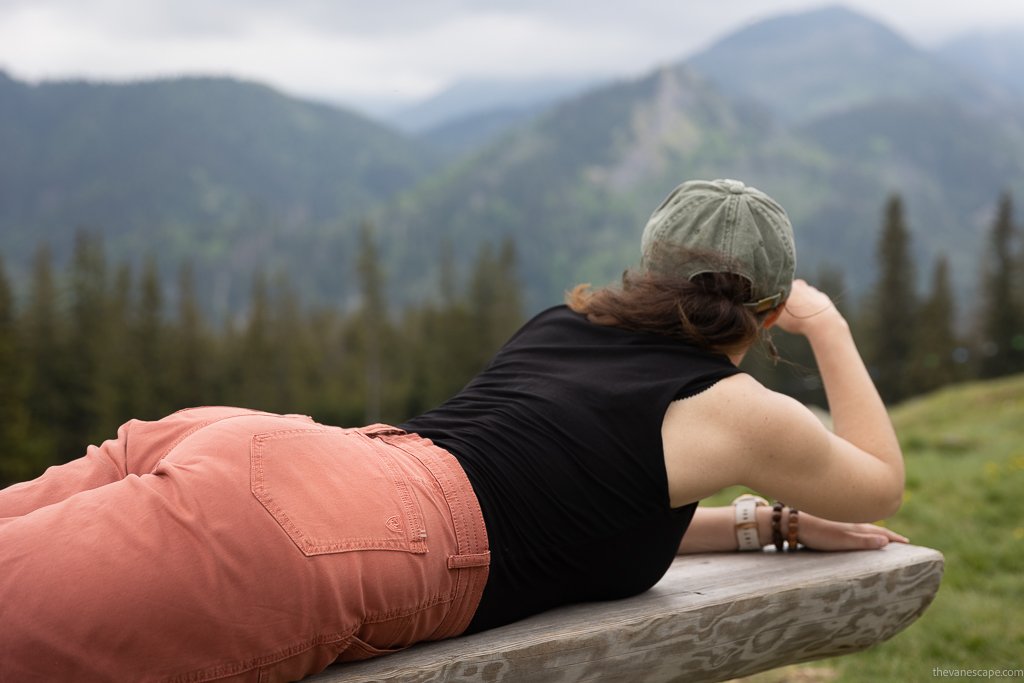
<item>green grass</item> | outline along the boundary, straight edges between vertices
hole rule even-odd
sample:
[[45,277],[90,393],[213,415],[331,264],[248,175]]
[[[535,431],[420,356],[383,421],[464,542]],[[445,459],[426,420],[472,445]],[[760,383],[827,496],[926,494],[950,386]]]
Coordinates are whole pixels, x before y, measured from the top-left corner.
[[[891,413],[904,452],[907,470],[906,493],[902,510],[885,524],[910,538],[912,544],[938,549],[945,555],[946,565],[942,586],[933,604],[917,622],[889,641],[861,653],[801,666],[835,671],[834,683],[944,680],[931,674],[933,669],[1024,669],[1024,375],[1007,379],[959,385],[896,406]],[[751,677],[749,683],[806,680],[799,666],[780,671]],[[741,489],[730,489],[705,502],[711,505],[728,504]],[[966,677],[955,680],[991,680]]]

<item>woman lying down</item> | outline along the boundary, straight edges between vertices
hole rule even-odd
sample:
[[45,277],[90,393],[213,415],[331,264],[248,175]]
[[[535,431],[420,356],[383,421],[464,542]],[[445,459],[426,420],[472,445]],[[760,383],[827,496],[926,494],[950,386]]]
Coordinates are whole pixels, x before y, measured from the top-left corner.
[[[784,210],[768,196],[735,180],[684,182],[657,208],[642,234],[642,261],[616,288],[574,288],[565,305],[543,311],[519,330],[478,377],[450,401],[402,425],[346,429],[318,424],[309,418],[224,407],[186,409],[157,422],[129,421],[113,439],[37,479],[0,490],[0,681],[37,681],[295,681],[332,664],[383,655],[417,642],[485,631],[567,603],[626,598],[647,590],[663,576],[676,553],[755,550],[773,542],[822,550],[875,549],[906,538],[871,523],[893,515],[902,503],[903,461],[890,421],[840,314],[825,295],[794,277],[793,231]],[[817,358],[836,429],[832,434],[802,404],[765,388],[737,367],[763,330],[775,326],[807,337]],[[697,508],[698,501],[731,485],[743,485],[787,504],[771,506],[751,497],[725,508]]]

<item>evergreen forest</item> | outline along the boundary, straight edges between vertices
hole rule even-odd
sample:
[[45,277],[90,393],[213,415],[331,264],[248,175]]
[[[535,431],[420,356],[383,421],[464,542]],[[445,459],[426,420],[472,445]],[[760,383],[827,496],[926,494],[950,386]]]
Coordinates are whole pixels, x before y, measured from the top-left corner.
[[328,425],[357,426],[383,421],[396,424],[446,400],[482,369],[499,346],[524,322],[514,244],[482,245],[468,273],[460,279],[449,248],[442,248],[440,295],[396,312],[385,299],[385,280],[371,226],[362,226],[359,252],[351,267],[359,276],[362,303],[346,314],[339,308],[304,308],[285,278],[255,272],[246,314],[214,323],[202,313],[190,264],[179,267],[172,311],[154,258],[148,258],[137,274],[125,263],[111,269],[102,240],[92,232],[78,232],[73,253],[65,267],[57,270],[47,246],[37,249],[24,306],[19,306],[0,261],[0,435],[6,445],[0,453],[0,487],[33,478],[46,468],[84,455],[86,446],[114,437],[119,425],[130,419],[154,420],[187,406],[234,405],[273,412],[307,414]]

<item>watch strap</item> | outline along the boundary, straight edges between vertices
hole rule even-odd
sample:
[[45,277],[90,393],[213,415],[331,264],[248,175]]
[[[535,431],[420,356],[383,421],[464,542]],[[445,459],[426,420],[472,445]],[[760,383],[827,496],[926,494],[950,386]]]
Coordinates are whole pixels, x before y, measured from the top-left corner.
[[735,512],[735,529],[737,537],[738,549],[742,551],[761,550],[756,514],[756,508],[760,506],[768,506],[767,500],[751,494],[744,494],[733,501]]

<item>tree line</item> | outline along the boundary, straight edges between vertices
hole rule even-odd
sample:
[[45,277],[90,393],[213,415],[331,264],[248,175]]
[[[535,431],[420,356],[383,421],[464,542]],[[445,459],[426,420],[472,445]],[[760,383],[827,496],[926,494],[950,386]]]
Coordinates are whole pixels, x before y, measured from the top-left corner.
[[[387,302],[385,276],[371,226],[362,226],[359,252],[351,265],[360,280],[359,306],[304,309],[284,277],[255,272],[247,312],[214,325],[206,320],[188,263],[179,267],[171,311],[155,258],[147,258],[137,274],[127,263],[110,269],[100,236],[80,231],[69,263],[58,273],[46,246],[37,250],[25,302],[18,306],[0,260],[0,454],[0,486],[38,476],[45,467],[81,457],[87,444],[98,444],[129,419],[157,419],[181,408],[203,405],[234,405],[276,412],[306,414],[323,423],[350,426],[378,422],[398,423],[446,400],[474,376],[524,320],[514,244],[482,245],[465,278],[460,278],[450,249],[441,248],[439,295],[394,311]],[[928,292],[919,295],[910,234],[899,195],[886,202],[877,248],[878,278],[873,291],[852,305],[839,270],[823,268],[811,282],[831,295],[846,316],[882,397],[890,404],[953,382],[1024,372],[1024,256],[1009,194],[1003,194],[990,232],[977,304],[961,326],[947,260],[941,257],[933,264]],[[812,404],[827,405],[807,342],[784,334],[774,335],[784,361],[774,366],[765,354],[749,353],[745,367],[766,385]]]
[[[948,259],[941,254],[931,265],[927,291],[919,294],[917,265],[912,255],[912,238],[901,197],[893,193],[884,205],[876,252],[878,278],[873,288],[855,306],[846,293],[841,270],[824,267],[811,282],[830,295],[850,323],[854,337],[883,400],[889,405],[958,381],[992,378],[1024,372],[1024,251],[1018,226],[1014,222],[1012,196],[1003,192],[987,238],[976,302],[959,301],[953,289]],[[814,367],[813,356],[806,341],[776,334],[781,353],[791,361],[774,367],[755,357],[749,371],[767,385],[811,403],[826,405],[825,395]]]
[[58,274],[46,246],[37,251],[24,305],[18,306],[0,260],[0,487],[37,476],[46,468],[84,455],[86,446],[114,436],[119,425],[130,419],[154,420],[184,407],[208,405],[234,405],[274,412],[307,414],[326,424],[354,426],[380,421],[396,424],[446,400],[465,385],[524,321],[514,244],[482,245],[465,278],[460,278],[449,249],[442,248],[440,296],[396,311],[390,310],[385,295],[385,279],[371,226],[363,226],[355,268],[360,281],[361,303],[348,312],[339,307],[304,310],[285,278],[255,272],[245,318],[234,317],[212,326],[204,316],[190,267],[183,264],[177,275],[174,310],[170,310],[155,259],[148,258],[137,274],[125,263],[110,271],[100,236],[80,231],[67,267]]

